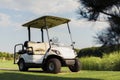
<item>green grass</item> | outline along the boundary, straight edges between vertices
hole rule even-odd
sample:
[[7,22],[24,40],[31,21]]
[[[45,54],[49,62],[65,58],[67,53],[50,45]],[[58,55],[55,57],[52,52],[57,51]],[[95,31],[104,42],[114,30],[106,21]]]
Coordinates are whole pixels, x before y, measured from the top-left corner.
[[15,65],[13,64],[13,60],[0,60],[0,68],[13,68],[11,69],[15,68],[14,69],[16,68],[17,70],[17,65]]
[[63,72],[58,74],[52,74],[44,73],[40,71],[36,71],[24,72],[15,71],[11,70],[12,71],[8,70],[0,70],[0,79],[5,80],[120,80],[120,72],[116,72],[104,71],[98,71],[100,72],[96,71],[83,71],[76,73],[67,72]]
[[104,55],[102,58],[98,57],[84,57],[80,59],[80,60],[82,64],[82,69],[85,70],[99,70],[104,71],[102,70],[107,71],[120,71],[120,53],[112,53],[108,55]]
[[0,80],[120,80],[120,72],[106,71],[81,71],[76,73],[70,72],[68,68],[62,68],[62,72],[58,74],[53,74],[41,72],[43,71],[40,69],[30,69],[29,72],[22,72],[18,71],[17,65],[13,65],[13,61],[0,61],[0,68],[3,68],[1,69],[0,70]]

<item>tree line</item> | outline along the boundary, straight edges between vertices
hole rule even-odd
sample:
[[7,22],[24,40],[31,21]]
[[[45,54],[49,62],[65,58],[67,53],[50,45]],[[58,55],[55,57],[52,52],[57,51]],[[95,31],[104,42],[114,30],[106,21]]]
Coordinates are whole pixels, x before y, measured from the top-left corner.
[[13,54],[12,54],[5,52],[0,52],[0,59],[4,58],[7,59],[12,59],[13,58]]

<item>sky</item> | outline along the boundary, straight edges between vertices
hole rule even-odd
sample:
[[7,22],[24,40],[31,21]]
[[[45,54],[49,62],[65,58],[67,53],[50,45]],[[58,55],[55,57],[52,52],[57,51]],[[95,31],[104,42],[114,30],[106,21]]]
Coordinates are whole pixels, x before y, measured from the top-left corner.
[[[84,19],[77,14],[78,7],[81,6],[77,1],[78,0],[0,0],[0,51],[4,52],[8,52],[13,53],[15,44],[22,43],[27,40],[27,30],[26,28],[21,26],[23,24],[27,22],[42,16],[46,15],[50,15],[55,16],[62,17],[66,18],[71,19],[70,26],[73,39],[74,42],[75,40],[75,47],[81,49],[83,48],[96,46],[96,45],[95,41],[93,37],[94,37],[96,33],[102,30],[108,26],[109,25],[105,22],[90,22]],[[33,34],[35,35],[39,34],[38,31],[33,30]],[[35,36],[32,38],[37,39],[38,39],[39,36]],[[67,32],[62,31],[61,35],[63,35]],[[65,38],[62,39],[65,40]]]

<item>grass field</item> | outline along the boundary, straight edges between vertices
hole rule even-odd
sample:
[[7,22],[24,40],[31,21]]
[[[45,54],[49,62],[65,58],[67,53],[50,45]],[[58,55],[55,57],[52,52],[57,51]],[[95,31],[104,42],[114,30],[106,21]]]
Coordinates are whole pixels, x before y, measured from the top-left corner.
[[29,72],[22,72],[18,71],[17,66],[18,65],[13,65],[13,62],[11,61],[0,61],[0,80],[120,80],[120,72],[106,71],[81,71],[76,73],[70,72],[68,68],[62,68],[62,69],[61,73],[57,74],[44,73],[41,69],[30,69]]

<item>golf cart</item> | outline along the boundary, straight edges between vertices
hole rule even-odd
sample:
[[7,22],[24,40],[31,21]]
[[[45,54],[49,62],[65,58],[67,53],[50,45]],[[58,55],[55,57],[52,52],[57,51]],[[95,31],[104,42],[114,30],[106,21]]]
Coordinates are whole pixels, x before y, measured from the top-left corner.
[[[80,69],[80,63],[78,59],[77,60],[77,55],[74,49],[74,41],[73,43],[72,38],[69,25],[70,20],[65,18],[63,18],[52,16],[44,16],[39,18],[24,24],[22,25],[25,27],[27,27],[28,31],[28,41],[25,41],[24,44],[16,44],[14,48],[14,64],[18,64],[19,70],[22,71],[27,71],[29,67],[30,68],[42,68],[43,71],[51,73],[59,73],[61,69],[62,66],[68,66],[70,70],[70,71],[74,72],[78,72]],[[67,46],[60,45],[59,43],[54,42],[54,40],[50,39],[50,37],[48,29],[49,29],[62,24],[65,24],[66,22],[68,30],[70,37],[70,38],[72,42],[69,47]],[[31,41],[31,28],[36,28],[41,30],[41,42],[35,42]],[[44,32],[46,29],[47,39],[48,37],[48,42],[45,42],[44,37]],[[16,48],[20,47],[20,49],[19,50]]]

